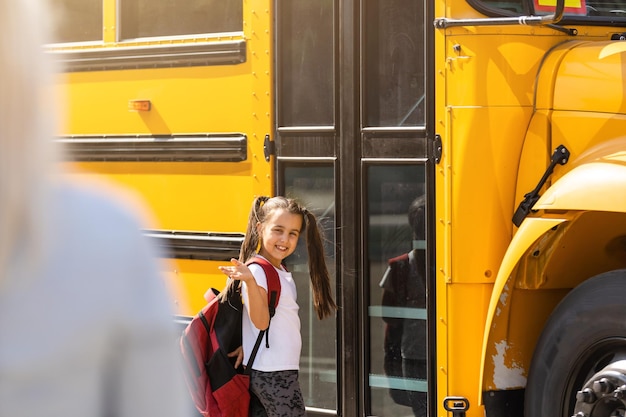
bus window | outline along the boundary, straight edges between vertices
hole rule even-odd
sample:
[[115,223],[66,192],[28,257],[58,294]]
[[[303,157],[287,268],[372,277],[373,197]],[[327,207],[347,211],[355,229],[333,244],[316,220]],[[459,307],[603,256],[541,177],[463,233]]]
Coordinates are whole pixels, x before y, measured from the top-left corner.
[[[307,263],[308,259],[305,242],[301,241],[296,250],[286,261],[287,268],[292,272],[297,288],[301,322],[302,348],[299,379],[306,406],[320,409],[335,410],[337,406],[337,395],[336,322],[333,317],[319,321],[314,311]],[[287,166],[284,171],[285,187],[285,195],[298,200],[314,213],[318,220],[325,243],[326,263],[332,278],[332,288],[335,288],[335,220],[334,171],[332,165],[312,165]]]
[[103,13],[102,0],[52,0],[52,10],[63,11],[55,15],[56,20],[55,25],[56,28],[53,39],[53,43],[66,43],[96,41],[101,41],[103,37]]
[[365,125],[369,127],[387,127],[420,126],[425,124],[424,104],[425,90],[424,12],[425,8],[424,2],[400,0],[367,0],[366,4],[365,41],[368,47],[364,52],[365,105]]
[[151,37],[160,37],[231,32],[241,32],[243,28],[243,4],[241,0],[187,0],[181,3],[164,0],[121,0],[120,5],[121,28],[120,36],[121,40]]
[[[482,0],[476,3],[484,3],[488,8],[496,10],[500,10],[518,15],[530,14],[527,2],[523,0],[509,0],[505,1],[501,0]],[[472,3],[470,0],[470,4]]]
[[604,16],[615,17],[623,19],[626,19],[626,1],[622,0],[609,1],[603,0],[587,0],[585,4],[588,16]]

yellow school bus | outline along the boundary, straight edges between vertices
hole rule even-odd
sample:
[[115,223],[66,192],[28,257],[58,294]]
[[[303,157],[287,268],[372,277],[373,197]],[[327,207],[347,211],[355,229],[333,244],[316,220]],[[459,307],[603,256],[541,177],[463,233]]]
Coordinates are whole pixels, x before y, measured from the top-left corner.
[[164,273],[173,289],[177,319],[182,325],[203,306],[205,289],[225,285],[217,266],[238,255],[252,199],[258,195],[285,195],[299,199],[321,219],[339,310],[335,319],[318,321],[312,313],[304,247],[286,261],[298,284],[303,346],[299,378],[309,416],[596,417],[623,416],[626,411],[626,41],[626,0],[183,0],[55,0],[58,31],[46,47],[63,67],[54,86],[63,97],[66,116],[57,140],[65,146],[74,177],[104,177],[136,191],[154,212],[156,225],[145,233],[163,248],[169,261]]

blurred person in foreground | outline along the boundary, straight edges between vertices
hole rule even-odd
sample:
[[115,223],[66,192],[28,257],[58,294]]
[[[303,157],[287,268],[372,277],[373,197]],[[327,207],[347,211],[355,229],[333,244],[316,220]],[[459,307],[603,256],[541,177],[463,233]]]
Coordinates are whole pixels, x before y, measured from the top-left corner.
[[54,143],[56,103],[43,93],[51,83],[53,69],[41,47],[47,38],[45,27],[50,18],[45,2],[36,0],[0,0],[0,100],[0,417],[51,416],[66,417],[107,416],[123,417],[154,416],[180,417],[184,408],[184,394],[175,342],[176,336],[165,284],[159,272],[157,253],[140,231],[143,215],[118,200],[93,189],[93,185],[76,185],[60,179],[56,147]]

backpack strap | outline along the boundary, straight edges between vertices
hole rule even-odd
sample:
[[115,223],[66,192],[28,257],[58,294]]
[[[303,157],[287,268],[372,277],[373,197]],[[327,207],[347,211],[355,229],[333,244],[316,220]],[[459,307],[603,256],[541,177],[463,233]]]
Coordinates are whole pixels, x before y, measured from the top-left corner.
[[254,264],[260,265],[264,270],[267,280],[268,305],[270,314],[270,319],[274,316],[276,307],[279,301],[281,290],[281,286],[278,273],[273,265],[265,259],[260,257],[256,257],[247,263],[247,265]]
[[[281,286],[278,273],[273,265],[268,261],[263,258],[257,257],[247,263],[247,265],[254,264],[260,265],[263,269],[266,276],[268,288],[268,305],[270,317],[270,322],[275,313],[281,293]],[[269,348],[268,333],[269,335],[269,323],[268,328],[260,331],[246,367],[245,373],[249,373],[261,343],[264,333],[266,337],[266,347]]]

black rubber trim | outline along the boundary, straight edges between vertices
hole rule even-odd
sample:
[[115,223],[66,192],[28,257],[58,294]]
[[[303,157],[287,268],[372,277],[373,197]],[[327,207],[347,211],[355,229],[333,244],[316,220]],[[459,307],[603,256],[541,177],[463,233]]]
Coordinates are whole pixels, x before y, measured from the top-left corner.
[[227,65],[240,64],[246,62],[246,40],[232,41],[204,42],[195,43],[130,46],[121,45],[114,48],[101,48],[62,50],[48,49],[48,53],[55,57],[64,72],[75,72],[132,69],[201,66]]
[[525,389],[514,389],[510,390],[501,390],[483,391],[483,401],[485,408],[485,413],[486,417],[502,416],[513,417],[524,417],[524,405]]
[[57,138],[57,142],[64,146],[68,159],[78,161],[171,161],[194,162],[238,162],[247,160],[247,136],[241,133],[221,134],[198,134],[162,136],[70,136]]
[[218,261],[228,261],[232,258],[238,258],[241,245],[245,235],[236,233],[231,234],[225,233],[209,233],[187,232],[159,230],[145,230],[144,234],[155,241],[157,246],[161,248],[169,257],[177,259],[209,260]]

